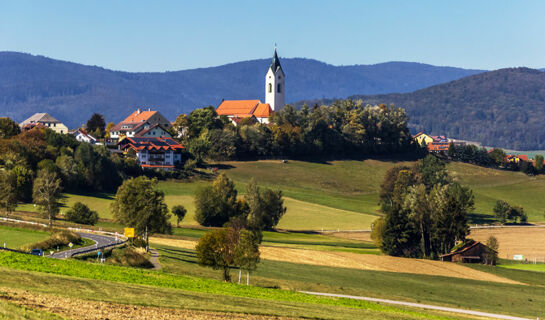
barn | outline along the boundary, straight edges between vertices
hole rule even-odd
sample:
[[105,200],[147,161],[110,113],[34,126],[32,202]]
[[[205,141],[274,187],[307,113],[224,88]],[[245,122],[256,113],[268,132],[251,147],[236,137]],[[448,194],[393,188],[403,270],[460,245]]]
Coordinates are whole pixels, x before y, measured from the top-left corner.
[[440,256],[441,261],[447,261],[469,263],[486,263],[488,259],[487,258],[488,253],[492,250],[485,245],[480,242],[472,240],[468,240],[460,246],[454,248],[452,252]]

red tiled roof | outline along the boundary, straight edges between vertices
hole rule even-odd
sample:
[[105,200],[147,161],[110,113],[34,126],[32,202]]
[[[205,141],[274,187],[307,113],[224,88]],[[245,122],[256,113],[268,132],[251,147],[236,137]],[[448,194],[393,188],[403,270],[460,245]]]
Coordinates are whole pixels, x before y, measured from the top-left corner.
[[259,100],[225,100],[217,107],[216,111],[218,115],[233,115],[252,114],[260,102]]
[[142,111],[139,109],[135,111],[124,120],[121,122],[130,123],[143,122],[147,121],[150,117],[154,115],[157,111]]
[[117,143],[124,148],[128,146],[136,150],[180,150],[185,147],[181,145],[172,138],[164,137],[128,137]]
[[269,104],[267,103],[259,103],[257,107],[253,113],[254,116],[261,118],[267,118],[271,116],[273,112]]

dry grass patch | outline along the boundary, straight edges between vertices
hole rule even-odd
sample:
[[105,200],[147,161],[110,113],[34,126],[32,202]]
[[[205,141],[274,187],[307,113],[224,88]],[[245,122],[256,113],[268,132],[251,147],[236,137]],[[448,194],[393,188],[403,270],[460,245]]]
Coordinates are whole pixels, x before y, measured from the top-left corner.
[[[472,269],[459,264],[454,263],[420,259],[414,259],[394,257],[382,255],[375,255],[361,254],[346,252],[337,252],[284,248],[269,246],[260,246],[261,259],[323,266],[348,268],[355,269],[407,273],[451,277],[475,280],[496,282],[512,284],[522,284],[522,283],[505,278],[492,274]],[[197,242],[190,240],[167,239],[161,238],[150,238],[150,242],[162,245],[177,247],[188,249],[194,249]]]
[[499,258],[513,259],[513,255],[523,254],[528,260],[536,258],[536,260],[545,261],[545,227],[504,227],[500,228],[471,229],[470,237],[478,241],[485,243],[490,236],[493,236],[497,238],[499,242]]
[[371,232],[369,231],[363,231],[361,232],[323,232],[322,234],[339,238],[344,239],[372,242],[371,236]]
[[257,315],[215,312],[195,310],[154,307],[133,305],[129,305],[69,298],[52,295],[39,294],[26,291],[2,288],[0,298],[8,302],[26,307],[31,309],[50,312],[69,319],[94,320],[99,320],[107,319],[111,320],[140,319],[144,320],[153,319],[288,319],[290,318]]

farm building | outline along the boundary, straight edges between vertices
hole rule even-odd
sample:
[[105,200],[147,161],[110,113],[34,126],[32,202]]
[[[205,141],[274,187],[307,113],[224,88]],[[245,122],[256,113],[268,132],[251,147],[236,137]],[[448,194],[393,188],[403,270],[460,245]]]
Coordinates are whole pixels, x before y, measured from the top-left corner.
[[487,261],[487,254],[492,250],[480,242],[472,240],[468,240],[458,247],[455,247],[452,252],[440,256],[441,261],[461,262],[468,263],[483,263]]

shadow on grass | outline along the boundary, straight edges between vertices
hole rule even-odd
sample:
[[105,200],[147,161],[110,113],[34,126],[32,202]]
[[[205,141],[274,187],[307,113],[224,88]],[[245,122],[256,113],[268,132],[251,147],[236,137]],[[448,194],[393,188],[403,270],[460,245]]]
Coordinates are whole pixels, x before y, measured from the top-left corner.
[[487,214],[475,213],[470,213],[472,214],[468,214],[467,219],[468,217],[469,224],[492,224],[498,221],[492,216]]

